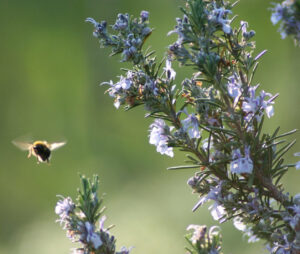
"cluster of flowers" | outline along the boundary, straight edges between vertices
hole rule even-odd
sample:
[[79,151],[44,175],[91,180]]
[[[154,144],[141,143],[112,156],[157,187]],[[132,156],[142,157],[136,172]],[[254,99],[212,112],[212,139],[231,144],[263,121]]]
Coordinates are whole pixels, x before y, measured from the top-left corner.
[[[280,146],[285,142],[278,139],[294,133],[294,131],[278,135],[279,127],[272,134],[262,133],[262,129],[265,115],[269,118],[274,115],[274,96],[262,90],[257,92],[259,86],[253,83],[253,78],[258,65],[258,61],[266,52],[265,50],[253,57],[255,45],[252,39],[256,33],[252,30],[248,31],[248,24],[244,20],[235,26],[236,19],[232,15],[233,4],[222,0],[186,0],[183,18],[176,18],[177,25],[169,34],[177,34],[178,38],[168,49],[165,68],[161,68],[163,61],[157,64],[152,52],[143,52],[140,46],[128,59],[123,57],[121,61],[130,61],[135,66],[115,83],[111,81],[107,83],[109,87],[107,91],[114,99],[114,104],[117,109],[122,105],[127,109],[131,109],[142,104],[148,112],[145,116],[156,118],[150,126],[149,142],[156,146],[157,152],[173,157],[175,147],[188,153],[188,165],[173,167],[169,169],[194,168],[201,170],[187,182],[196,193],[201,197],[194,210],[208,201],[214,202],[210,209],[213,217],[221,223],[232,218],[237,228],[249,236],[250,241],[265,239],[270,253],[289,253],[300,249],[299,229],[295,222],[298,217],[298,206],[294,201],[294,197],[284,193],[280,180],[290,167],[300,168],[299,164],[284,164],[283,156],[292,146],[294,142]],[[115,45],[103,43],[105,37],[113,38],[117,41],[126,41],[126,34],[133,34],[134,40],[146,41],[143,30],[152,31],[148,26],[148,12],[145,19],[130,19],[128,15],[118,16],[116,24],[124,24],[133,20],[140,29],[134,29],[130,26],[126,26],[126,33],[110,34],[106,31],[104,37],[99,31],[96,35],[102,45],[112,47],[112,52],[116,54]],[[175,84],[176,73],[171,63],[176,60],[183,66],[191,66],[198,71],[181,82],[181,86]],[[106,21],[98,23],[89,17],[96,29]],[[124,56],[124,48],[118,52]]]
[[[206,180],[203,175],[197,173],[189,179],[188,183],[196,193],[200,194],[201,198],[194,208],[196,210],[200,206],[209,201],[213,202],[209,209],[213,218],[221,223],[225,222],[230,218],[234,218],[233,223],[236,228],[244,233],[247,238],[249,243],[258,241],[261,239],[268,239],[267,249],[272,253],[291,253],[291,249],[298,249],[300,221],[300,194],[294,195],[294,204],[286,209],[279,209],[273,199],[267,205],[260,200],[261,195],[259,192],[260,190],[256,188],[253,189],[253,193],[249,194],[242,200],[237,192],[232,191],[229,183],[212,177]],[[279,220],[287,223],[286,227],[291,227],[296,233],[296,237],[282,225],[277,229]],[[293,237],[294,242],[289,240]]]
[[282,39],[287,38],[285,37],[289,36],[293,37],[296,45],[300,45],[300,1],[298,0],[286,0],[281,3],[274,4],[274,5],[272,9],[271,22],[275,25],[280,22],[279,29]]
[[[75,204],[70,197],[65,198],[61,196],[55,208],[55,212],[60,218],[57,220],[66,232],[67,236],[73,242],[78,242],[83,246],[73,250],[73,254],[129,254],[129,250],[123,246],[119,252],[115,251],[115,240],[114,236],[110,235],[109,230],[112,227],[104,228],[104,222],[106,217],[101,215],[104,209],[99,210],[102,200],[97,198],[98,181],[98,177],[96,176],[91,180],[81,176],[82,190],[79,190],[78,200],[78,204]],[[96,225],[98,220],[99,220],[98,226]]]
[[95,29],[93,33],[94,36],[99,39],[102,46],[112,46],[112,55],[116,54],[121,53],[123,57],[122,61],[132,61],[136,64],[141,61],[141,49],[145,41],[152,31],[148,26],[148,21],[149,13],[146,11],[142,11],[139,19],[135,19],[131,18],[128,14],[119,14],[116,21],[114,25],[112,25],[112,29],[119,33],[116,35],[110,35],[107,30],[107,22],[103,21],[99,23],[92,18],[87,18],[86,21],[91,23],[94,25]]
[[193,233],[190,233],[186,235],[186,239],[191,247],[186,248],[187,252],[187,254],[202,253],[213,254],[221,254],[221,244],[222,240],[220,232],[220,228],[215,226],[210,228],[208,231],[206,225],[196,225],[192,224],[187,227],[188,232],[189,231],[193,231]]

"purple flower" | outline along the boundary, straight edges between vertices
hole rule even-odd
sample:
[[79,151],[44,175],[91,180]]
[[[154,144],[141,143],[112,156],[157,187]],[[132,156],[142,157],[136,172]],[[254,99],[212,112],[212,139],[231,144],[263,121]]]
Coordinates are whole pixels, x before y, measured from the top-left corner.
[[123,78],[122,76],[122,78],[119,82],[118,84],[122,89],[127,90],[131,87],[132,83],[133,82],[129,79],[127,78]]
[[127,72],[127,77],[120,76],[120,81],[115,84],[114,85],[113,81],[101,83],[103,84],[107,84],[111,87],[107,90],[110,96],[115,98],[114,105],[117,109],[118,109],[123,102],[124,102],[127,95],[126,91],[130,89],[134,82],[133,79],[133,73],[130,71]]
[[193,234],[191,238],[192,243],[195,244],[199,241],[202,241],[200,240],[204,239],[206,232],[207,229],[206,226],[197,225],[193,224],[190,224],[187,228],[186,230],[189,231],[189,230],[193,230]]
[[233,152],[232,158],[233,160],[230,164],[230,169],[232,173],[239,174],[248,173],[246,174],[251,174],[253,170],[253,163],[250,157],[250,147],[248,146],[249,147],[245,147],[245,155],[243,158],[240,151],[240,149],[235,149]]
[[82,248],[77,248],[72,250],[72,254],[86,254],[85,250]]
[[123,246],[122,246],[119,252],[115,253],[118,254],[129,254],[132,248],[133,247],[127,248]]
[[75,207],[75,205],[70,197],[68,197],[61,200],[59,200],[56,205],[55,209],[55,213],[59,215],[61,219],[60,221],[62,222],[64,220],[68,217],[70,213],[74,211]]
[[242,217],[241,217],[238,216],[233,219],[233,223],[236,228],[241,231],[244,232],[244,235],[248,236],[248,243],[251,243],[256,242],[260,240],[257,236],[255,236],[251,228],[252,227],[247,227],[243,222]]
[[296,229],[299,225],[300,217],[297,213],[295,216],[288,216],[284,217],[284,220],[290,223],[289,224],[295,231]]
[[282,244],[278,242],[273,242],[273,246],[271,248],[270,244],[267,244],[267,249],[271,252],[269,253],[284,254],[290,254],[292,253],[291,248],[292,250],[291,242],[290,244],[287,238],[287,235],[282,235],[282,242],[284,242],[284,244]]
[[243,222],[242,219],[243,218],[238,216],[234,218],[233,221],[234,226],[239,230],[244,232],[246,230],[246,226]]
[[154,80],[148,77],[146,77],[146,82],[144,86],[145,88],[145,90],[150,91],[150,93],[154,95],[155,96],[157,96],[159,93],[159,89],[158,89],[156,80]]
[[165,69],[167,79],[172,80],[174,80],[176,76],[176,72],[172,69],[171,65],[171,61],[170,60],[166,60],[166,67],[164,67],[164,71]]
[[190,32],[190,30],[189,26],[186,25],[190,23],[189,22],[188,18],[185,14],[183,18],[184,19],[178,18],[176,18],[177,25],[176,25],[174,30],[168,32],[168,36],[174,33],[177,33],[178,35],[178,39],[176,43],[176,45],[180,45],[184,42],[182,41],[188,40],[187,36],[185,34],[189,32]]
[[255,35],[255,32],[252,30],[248,32],[247,30],[248,26],[248,23],[244,21],[241,21],[242,34],[245,39],[245,40],[249,40],[251,38]]
[[276,4],[274,8],[273,9],[272,8],[273,12],[271,16],[271,21],[275,26],[283,17],[283,6],[280,4]]
[[224,8],[225,7],[218,8],[217,9],[215,5],[215,9],[213,9],[208,17],[209,19],[210,20],[221,25],[224,32],[224,33],[229,34],[231,33],[230,20],[225,18],[227,15],[232,13],[231,11]]
[[185,119],[181,121],[182,125],[183,131],[188,133],[189,137],[192,139],[196,138],[200,138],[201,134],[199,127],[199,122],[197,118],[193,112],[192,114],[188,115],[189,116]]
[[120,81],[115,84],[114,85],[112,81],[108,82],[110,83],[105,83],[108,84],[112,87],[107,91],[109,91],[109,95],[112,97],[117,97],[117,95],[119,95],[123,94],[124,90],[128,90],[131,86],[132,85],[132,81],[131,80],[126,78],[122,76],[120,76]]
[[80,241],[90,243],[94,246],[95,249],[98,249],[103,243],[99,235],[100,234],[95,233],[94,229],[94,225],[87,221],[84,223],[81,222],[78,227],[78,231],[81,233],[80,236]]
[[94,19],[89,17],[85,21],[93,24],[95,28],[94,33],[93,31],[93,36],[97,38],[101,35],[99,34],[104,34],[106,33],[106,29],[107,25],[106,21],[102,21],[101,23],[96,22]]
[[94,232],[94,228],[92,224],[88,222],[85,223],[85,224],[87,232],[87,234],[86,238],[87,242],[88,242],[92,243],[95,249],[98,249],[102,244],[102,242],[99,235],[98,234]]
[[226,213],[227,214],[225,209],[223,205],[222,205],[217,202],[213,202],[215,203],[209,207],[209,209],[214,220],[216,220],[220,222],[221,223],[225,222],[226,218],[225,220]]
[[[295,164],[295,167],[298,171],[300,168],[300,161],[299,161]],[[296,153],[294,153],[294,156],[298,156],[296,157],[300,156],[300,152]]]
[[267,115],[270,119],[274,114],[274,110],[273,106],[274,102],[269,99],[270,100],[265,100],[266,95],[267,96],[269,97],[273,96],[269,93],[264,92],[266,91],[261,91],[260,95],[256,97],[255,96],[255,90],[256,90],[258,86],[254,86],[256,87],[250,87],[249,90],[249,97],[246,97],[242,105],[242,108],[246,115],[244,119],[248,122],[251,121],[254,116],[256,116],[257,120],[259,121],[261,120],[261,116],[260,112],[261,110],[265,110]]
[[280,4],[274,4],[274,8],[272,8],[273,14],[272,12],[271,19],[272,22],[275,26],[279,21],[280,23],[278,31],[280,32],[282,39],[286,38],[287,35],[292,35],[294,38],[296,43],[299,43],[300,39],[300,21],[298,13],[299,12],[296,1],[291,0],[288,0],[284,1]]
[[229,94],[233,99],[234,97],[234,106],[236,105],[242,93],[242,85],[240,81],[240,80],[237,79],[236,75],[229,77],[229,81],[227,85],[227,89]]
[[121,104],[121,100],[120,96],[117,96],[115,100],[114,101],[114,105],[117,110],[119,108]]
[[140,16],[142,20],[142,22],[144,22],[148,20],[149,18],[149,12],[147,11],[141,11]]
[[118,14],[117,19],[114,25],[113,24],[113,29],[116,30],[123,30],[127,28],[128,27],[129,19],[129,15],[127,14],[123,15],[125,14]]
[[194,176],[189,178],[187,182],[187,183],[191,188],[195,189],[199,183],[200,178],[201,180],[200,176],[196,175]]
[[155,145],[157,148],[157,152],[168,155],[168,156],[172,157],[174,156],[173,149],[172,147],[168,147],[169,136],[167,135],[170,133],[170,129],[168,125],[161,119],[155,119],[154,123],[150,125],[150,134],[149,143]]
[[134,34],[130,33],[124,41],[124,49],[122,53],[123,57],[122,61],[127,61],[130,59],[134,58],[134,57],[138,52],[138,48],[142,45],[142,41],[140,38],[136,38],[135,39]]
[[104,228],[104,223],[106,219],[106,216],[105,215],[101,217],[99,221],[99,224],[100,230],[104,231],[108,230]]
[[[295,195],[293,199],[294,199],[294,203],[299,206],[300,206],[300,193],[299,193]],[[300,212],[299,213],[300,215]]]
[[220,204],[223,199],[222,194],[222,189],[223,181],[219,181],[218,179],[218,185],[214,186],[211,186],[210,191],[205,196],[201,197],[201,198],[194,207],[193,210],[194,211],[200,206],[201,206],[210,200],[213,200],[214,202],[209,208],[210,211],[213,218],[221,223],[222,223],[226,220],[225,217],[227,213],[223,205]]
[[222,187],[223,181],[219,181],[218,185],[214,186],[211,187],[209,192],[207,194],[200,198],[200,199],[197,203],[193,208],[193,211],[197,210],[196,209],[204,204],[210,200],[217,201],[218,203],[218,200],[222,200]]

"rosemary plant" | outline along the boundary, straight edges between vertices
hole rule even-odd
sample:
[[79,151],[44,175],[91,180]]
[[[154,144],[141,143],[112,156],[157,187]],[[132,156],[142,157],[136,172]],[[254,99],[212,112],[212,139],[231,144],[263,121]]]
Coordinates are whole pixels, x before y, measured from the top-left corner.
[[[270,253],[300,253],[300,195],[292,196],[285,190],[280,181],[290,167],[300,168],[299,164],[285,164],[284,155],[294,145],[295,141],[288,143],[281,138],[293,134],[295,130],[280,134],[279,127],[272,133],[263,133],[264,120],[274,115],[274,102],[278,94],[273,95],[261,89],[253,80],[259,61],[266,51],[262,51],[257,55],[253,54],[255,46],[254,31],[250,30],[247,22],[239,20],[233,13],[234,3],[223,0],[185,0],[185,8],[181,8],[184,17],[176,19],[177,24],[169,34],[177,33],[178,39],[168,47],[165,61],[156,61],[155,52],[144,49],[144,43],[154,30],[149,27],[149,13],[143,10],[138,19],[126,14],[119,14],[114,25],[110,26],[104,21],[98,22],[91,18],[86,19],[95,27],[93,34],[99,41],[101,46],[111,48],[111,55],[121,54],[121,61],[132,63],[132,69],[125,69],[117,82],[112,81],[103,83],[108,86],[107,92],[114,100],[114,106],[119,109],[122,105],[127,110],[143,105],[147,112],[145,116],[155,119],[150,126],[150,134],[149,143],[155,145],[158,153],[173,157],[175,148],[187,153],[187,160],[185,165],[169,168],[176,169],[195,168],[196,172],[188,181],[188,185],[192,188],[193,192],[199,195],[199,200],[193,209],[195,211],[206,202],[213,202],[209,208],[214,219],[220,223],[231,220],[238,229],[248,236],[250,242],[262,239]],[[187,228],[195,231],[186,237],[193,248],[188,248],[188,253],[220,253],[220,236],[214,228],[207,231],[205,226],[191,225]],[[176,79],[176,74],[171,65],[175,60],[184,68],[192,67],[195,71],[191,77],[186,77],[180,84]],[[282,5],[276,5],[272,17],[273,24],[282,19],[280,31],[286,31],[285,15],[279,15]]]
[[295,44],[299,46],[300,44],[300,1],[298,0],[286,0],[281,3],[273,3],[272,13],[271,18],[272,23],[275,25],[278,23],[280,23],[278,31],[280,32],[282,39],[286,38],[288,36],[293,37]]
[[80,242],[81,247],[73,249],[73,254],[128,254],[130,250],[124,247],[122,247],[120,251],[115,251],[115,237],[108,231],[113,227],[104,228],[104,222],[107,218],[103,214],[105,207],[101,209],[100,208],[102,204],[102,198],[99,199],[97,193],[99,181],[98,180],[98,176],[95,176],[91,179],[86,178],[85,176],[81,176],[81,183],[82,187],[78,191],[77,203],[75,204],[70,197],[65,198],[61,196],[55,208],[55,212],[60,218],[57,220],[66,232],[68,238],[74,242]]

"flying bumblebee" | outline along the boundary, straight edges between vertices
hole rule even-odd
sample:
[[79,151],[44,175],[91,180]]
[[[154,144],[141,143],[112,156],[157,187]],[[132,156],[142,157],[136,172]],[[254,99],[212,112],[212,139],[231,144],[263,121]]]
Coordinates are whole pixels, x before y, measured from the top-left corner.
[[49,163],[50,158],[51,154],[52,151],[57,149],[61,147],[67,143],[65,142],[48,143],[47,141],[36,141],[32,143],[21,142],[17,141],[12,141],[13,144],[19,148],[24,151],[29,151],[29,153],[27,157],[30,158],[31,156],[32,155],[36,157],[38,163],[42,162]]

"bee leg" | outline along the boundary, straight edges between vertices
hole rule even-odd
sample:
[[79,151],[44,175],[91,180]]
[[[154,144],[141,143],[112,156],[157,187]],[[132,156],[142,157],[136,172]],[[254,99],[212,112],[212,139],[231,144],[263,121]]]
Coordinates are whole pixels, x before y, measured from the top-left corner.
[[40,164],[41,160],[40,160],[39,156],[36,156],[37,160],[37,164]]
[[32,148],[30,148],[29,151],[27,158],[30,158],[32,154]]

